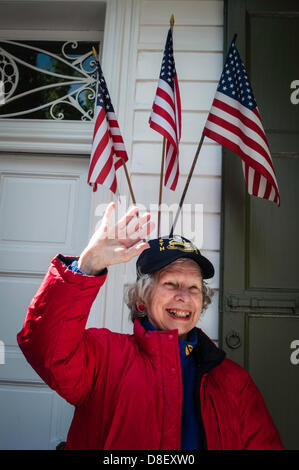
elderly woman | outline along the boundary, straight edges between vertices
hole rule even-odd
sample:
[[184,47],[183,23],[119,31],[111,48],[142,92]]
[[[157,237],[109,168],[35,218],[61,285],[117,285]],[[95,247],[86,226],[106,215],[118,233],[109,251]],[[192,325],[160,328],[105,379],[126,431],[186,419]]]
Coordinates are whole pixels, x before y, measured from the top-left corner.
[[[148,450],[207,449],[283,449],[280,438],[259,392],[247,372],[235,363],[225,358],[225,354],[196,326],[202,312],[210,301],[210,292],[203,280],[213,277],[214,268],[192,243],[182,237],[161,238],[144,242],[153,229],[148,213],[136,220],[137,208],[132,208],[115,226],[111,222],[114,207],[113,203],[108,206],[100,227],[78,259],[58,255],[54,260],[41,286],[32,301],[22,330],[18,335],[18,343],[28,361],[45,382],[76,408],[67,439],[66,449]],[[137,255],[137,282],[127,290],[127,300],[134,323],[133,335],[116,333],[105,329],[85,328],[90,308],[107,275],[107,266],[128,261]]]

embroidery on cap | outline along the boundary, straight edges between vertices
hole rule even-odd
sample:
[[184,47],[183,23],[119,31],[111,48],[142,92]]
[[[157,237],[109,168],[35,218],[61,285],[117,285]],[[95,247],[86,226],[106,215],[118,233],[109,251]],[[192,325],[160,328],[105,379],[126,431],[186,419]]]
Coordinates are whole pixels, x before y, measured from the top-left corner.
[[167,248],[168,249],[173,249],[180,250],[186,252],[193,252],[198,253],[198,251],[194,245],[190,242],[187,242],[180,237],[179,238],[178,236],[173,239],[169,241]]
[[159,240],[160,250],[161,251],[165,250],[165,247],[162,245],[164,245],[164,241],[161,237]]

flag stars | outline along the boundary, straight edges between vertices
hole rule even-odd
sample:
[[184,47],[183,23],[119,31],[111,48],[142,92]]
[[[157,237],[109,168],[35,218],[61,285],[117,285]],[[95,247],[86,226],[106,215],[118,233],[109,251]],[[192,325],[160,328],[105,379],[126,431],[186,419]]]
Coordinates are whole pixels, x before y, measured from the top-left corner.
[[171,34],[169,34],[168,37],[165,48],[162,63],[160,74],[160,79],[164,80],[165,81],[174,89],[174,78],[176,74],[174,59],[173,57],[172,42]]
[[234,44],[233,44],[226,61],[224,65],[223,71],[218,85],[217,90],[224,93],[232,98],[239,100],[245,106],[252,109],[256,105],[248,79],[245,68],[242,62],[238,52]]
[[111,99],[107,88],[106,83],[104,78],[100,72],[99,76],[98,91],[97,104],[102,107],[105,108],[106,111],[110,111],[115,112],[111,103]]

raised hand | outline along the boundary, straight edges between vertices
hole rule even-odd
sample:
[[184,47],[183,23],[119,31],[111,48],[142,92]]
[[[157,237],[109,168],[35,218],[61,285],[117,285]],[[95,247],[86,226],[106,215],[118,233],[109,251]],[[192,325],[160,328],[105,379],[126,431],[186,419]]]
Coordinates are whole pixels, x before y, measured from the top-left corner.
[[128,210],[126,214],[115,224],[112,224],[112,216],[116,204],[112,202],[108,205],[99,228],[91,238],[87,246],[81,254],[78,263],[78,267],[85,273],[89,275],[95,275],[105,268],[111,265],[130,261],[133,257],[138,256],[144,249],[149,248],[149,244],[144,241],[144,238],[152,232],[155,226],[153,222],[149,222],[151,214],[147,213],[137,219],[133,220],[138,213],[138,208],[135,206]]

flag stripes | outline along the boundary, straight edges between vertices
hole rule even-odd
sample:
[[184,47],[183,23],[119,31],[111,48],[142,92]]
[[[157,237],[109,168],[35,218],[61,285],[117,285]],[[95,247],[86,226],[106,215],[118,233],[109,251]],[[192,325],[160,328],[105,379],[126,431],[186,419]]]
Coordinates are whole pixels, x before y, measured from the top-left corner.
[[162,65],[156,93],[149,122],[150,127],[165,137],[166,141],[165,170],[164,183],[166,187],[175,190],[179,175],[179,163],[178,159],[179,151],[179,142],[181,135],[181,103],[178,83],[173,55],[172,33],[170,28],[169,30],[163,57]]
[[203,134],[229,149],[241,157],[243,172],[249,194],[270,200],[280,205],[280,199],[277,181],[268,144],[259,113],[247,75],[233,40],[231,45],[212,105],[204,128]]
[[[252,112],[245,108],[246,115],[242,115],[242,104],[234,115],[227,111],[223,112],[221,98],[221,93],[216,92],[216,97],[213,103],[205,128],[205,135],[216,141],[220,144],[228,148],[243,158],[245,165],[243,167],[246,171],[247,178],[245,178],[249,193],[263,197],[267,196],[265,184],[264,194],[259,186],[260,176],[261,175],[272,183],[274,191],[270,196],[277,195],[271,200],[278,202],[279,196],[276,178],[269,150],[265,139],[265,135],[261,136],[263,128],[257,114]],[[246,125],[241,121],[244,117],[246,121]],[[234,99],[230,101],[231,109],[233,104]],[[250,114],[254,114],[253,119],[249,118]],[[248,173],[249,169],[251,165],[251,172]],[[226,102],[230,99],[225,97]],[[254,171],[255,166],[258,172]],[[238,117],[234,117],[237,113]]]
[[106,85],[100,66],[98,65],[99,74],[97,104],[95,114],[96,115],[88,177],[88,182],[93,188],[95,192],[97,188],[97,184],[101,184],[109,188],[113,193],[117,193],[117,185],[116,170],[125,163],[128,159],[125,147]]

